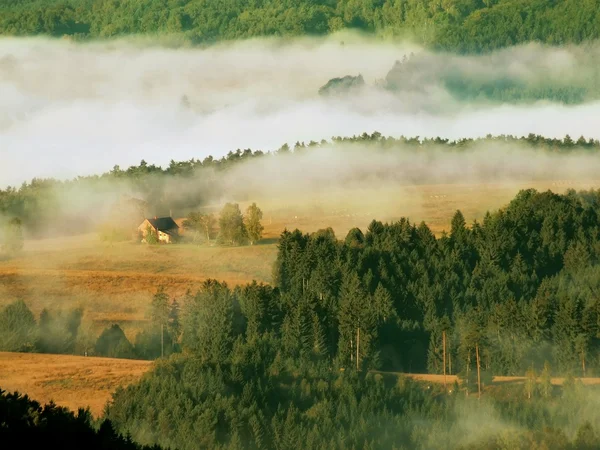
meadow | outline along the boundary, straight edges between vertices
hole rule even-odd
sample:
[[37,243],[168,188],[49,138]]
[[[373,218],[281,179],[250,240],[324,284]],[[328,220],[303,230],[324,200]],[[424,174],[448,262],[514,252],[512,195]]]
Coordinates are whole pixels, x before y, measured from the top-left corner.
[[4,390],[25,393],[35,400],[46,403],[52,401],[59,405],[75,410],[88,407],[94,415],[99,416],[114,390],[120,386],[124,386],[137,381],[151,366],[151,362],[145,361],[63,355],[36,354],[0,352],[0,387]]

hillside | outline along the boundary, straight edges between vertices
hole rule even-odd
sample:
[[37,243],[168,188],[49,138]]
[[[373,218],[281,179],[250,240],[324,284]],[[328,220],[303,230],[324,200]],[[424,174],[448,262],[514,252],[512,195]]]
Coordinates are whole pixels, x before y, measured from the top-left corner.
[[261,0],[249,3],[243,0],[197,0],[141,2],[137,0],[115,1],[69,0],[3,0],[0,4],[0,35],[30,35],[71,36],[78,39],[103,38],[135,34],[162,36],[174,42],[209,43],[217,41],[249,38],[260,36],[287,36],[322,35],[345,29],[354,29],[385,36],[409,37],[422,44],[436,48],[467,52],[484,51],[531,41],[538,41],[556,45],[599,38],[600,9],[598,0],[566,0],[559,2],[551,0],[453,0],[442,2],[431,0],[412,1],[390,0],[311,0],[274,2]]

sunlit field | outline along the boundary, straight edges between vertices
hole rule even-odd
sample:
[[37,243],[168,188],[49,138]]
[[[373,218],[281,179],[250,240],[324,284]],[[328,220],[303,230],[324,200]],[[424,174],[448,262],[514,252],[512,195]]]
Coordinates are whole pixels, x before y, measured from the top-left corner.
[[77,356],[0,352],[0,388],[7,391],[19,391],[40,402],[48,402],[53,401],[60,406],[64,406],[75,410],[88,407],[95,416],[100,415],[112,392],[119,386],[125,386],[138,380],[153,364],[147,361]]

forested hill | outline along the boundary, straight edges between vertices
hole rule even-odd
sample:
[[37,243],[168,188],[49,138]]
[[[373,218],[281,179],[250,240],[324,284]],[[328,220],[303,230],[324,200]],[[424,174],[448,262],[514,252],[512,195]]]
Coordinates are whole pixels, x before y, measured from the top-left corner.
[[[195,295],[186,295],[176,327],[162,319],[167,329],[180,334],[183,353],[158,362],[154,370],[138,383],[116,392],[106,414],[118,431],[144,443],[185,450],[199,448],[246,449],[305,449],[599,449],[598,386],[584,386],[572,378],[595,376],[600,368],[600,265],[600,192],[584,192],[559,195],[528,190],[522,192],[505,208],[468,227],[460,211],[453,217],[451,233],[437,240],[425,223],[416,226],[406,219],[386,224],[374,220],[364,232],[353,228],[341,242],[329,228],[312,234],[285,230],[280,237],[273,286],[254,283],[234,288],[209,279]],[[370,370],[441,373],[458,374],[462,382],[445,391],[433,385],[427,390],[393,374],[376,375]],[[499,375],[526,375],[527,381],[520,385],[493,386],[492,378]],[[551,376],[567,376],[562,392],[552,387]],[[481,400],[477,400],[480,385],[484,386]]]
[[600,31],[600,0],[594,0],[293,0],[159,0],[149,2],[138,0],[0,0],[0,35],[35,35],[44,34],[54,36],[72,35],[81,38],[104,38],[132,34],[177,34],[194,43],[203,43],[260,36],[283,36],[322,35],[346,28],[384,35],[410,37],[421,43],[435,48],[469,52],[484,51],[530,41],[539,41],[551,44],[575,43],[598,38]]

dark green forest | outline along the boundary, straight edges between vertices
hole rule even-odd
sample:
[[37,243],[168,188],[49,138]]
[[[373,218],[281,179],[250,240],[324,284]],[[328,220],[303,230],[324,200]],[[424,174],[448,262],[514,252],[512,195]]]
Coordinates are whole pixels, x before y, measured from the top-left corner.
[[[425,224],[412,224],[406,219],[386,224],[374,220],[365,232],[354,228],[342,241],[329,229],[306,235],[297,230],[281,234],[273,286],[254,284],[234,288],[210,279],[199,292],[184,299],[180,330],[183,353],[162,361],[139,384],[118,391],[106,412],[119,431],[131,434],[141,442],[181,448],[296,448],[301,441],[304,448],[546,448],[567,449],[598,447],[597,388],[584,386],[576,379],[599,374],[600,326],[600,265],[600,193],[596,191],[561,194],[523,190],[506,208],[487,215],[482,222],[467,226],[460,211],[454,216],[450,233],[437,239]],[[448,388],[412,382],[396,372],[443,373],[442,332],[447,334],[446,373],[458,374],[462,382]],[[501,386],[489,384],[496,375],[525,375],[523,384]],[[563,388],[551,386],[550,376],[566,376]],[[483,395],[478,396],[477,365],[479,357]]]
[[[457,154],[470,151],[476,151],[486,145],[516,145],[524,154],[537,152],[548,155],[559,154],[598,154],[600,150],[600,141],[581,137],[575,140],[568,136],[563,139],[553,139],[531,134],[525,137],[501,136],[452,141],[440,138],[424,139],[417,137],[387,137],[376,132],[350,137],[334,137],[329,141],[296,142],[291,148],[287,143],[274,152],[247,149],[232,151],[220,159],[209,157],[184,161],[173,161],[165,168],[142,160],[139,165],[123,169],[116,165],[111,171],[98,175],[82,176],[69,180],[45,179],[34,179],[19,186],[0,189],[0,218],[7,226],[9,221],[16,218],[20,221],[23,233],[27,237],[42,237],[46,235],[66,235],[96,230],[98,226],[98,215],[109,217],[119,216],[121,221],[132,220],[128,225],[137,226],[143,217],[158,215],[186,215],[190,211],[210,203],[214,198],[220,198],[227,187],[223,184],[224,174],[229,170],[251,160],[274,155],[278,158],[284,158],[291,154],[301,154],[312,151],[317,152],[323,147],[348,149],[355,145],[365,152],[413,152],[420,155],[430,152],[434,156],[440,151]],[[416,176],[405,180],[409,184],[422,184],[428,181]],[[81,192],[87,192],[85,201],[81,201]],[[236,201],[253,200],[250,198],[240,198]]]
[[169,0],[146,2],[135,0],[1,0],[0,5],[0,35],[28,35],[71,36],[78,39],[115,37],[134,34],[155,35],[175,35],[193,43],[205,43],[262,36],[284,36],[323,35],[343,29],[354,29],[385,36],[409,37],[420,43],[434,48],[463,52],[480,52],[526,42],[536,41],[556,45],[575,43],[598,38],[600,31],[600,4],[598,0],[323,0],[280,1],[258,0],[249,2],[244,0]]
[[112,424],[106,419],[99,421],[94,420],[89,410],[80,409],[76,414],[63,407],[59,407],[53,403],[42,405],[26,396],[15,393],[8,393],[0,389],[0,438],[3,448],[9,449],[20,447],[28,449],[39,448],[50,448],[70,450],[79,450],[83,448],[91,450],[159,450],[158,446],[149,447],[141,446],[133,442],[129,436],[124,437],[116,433]]

